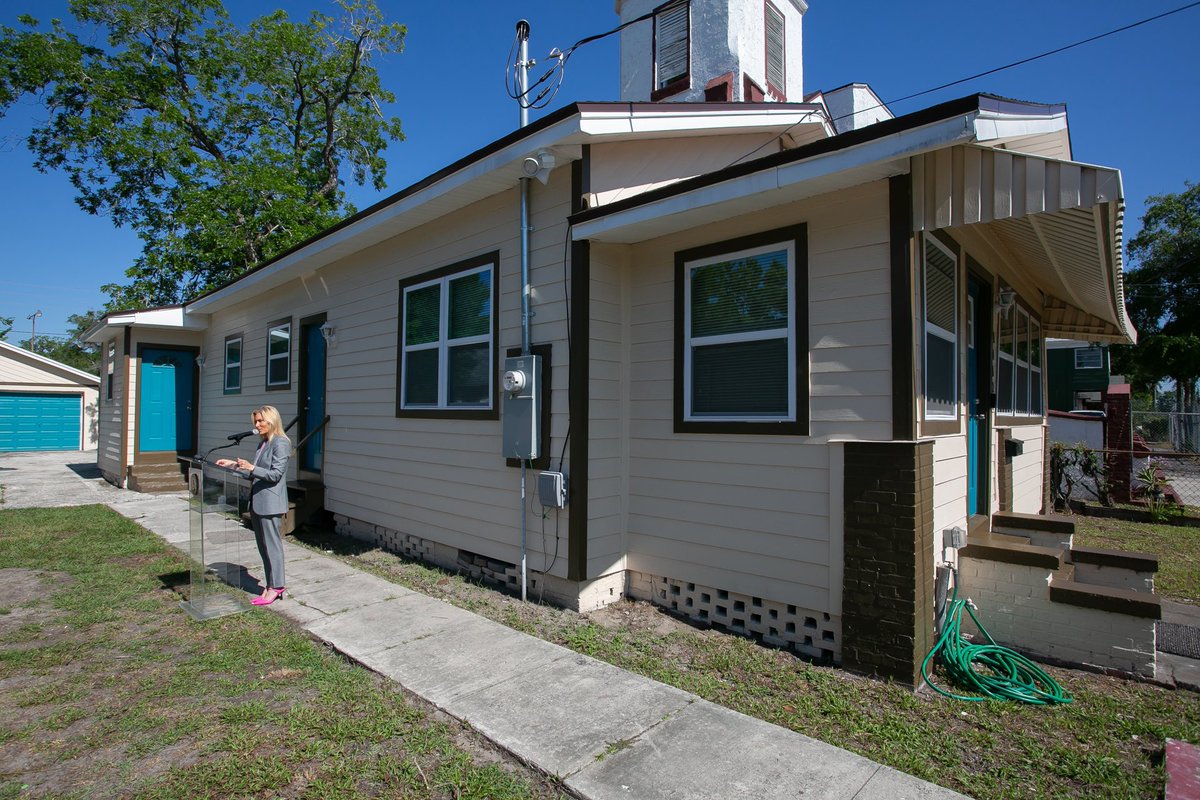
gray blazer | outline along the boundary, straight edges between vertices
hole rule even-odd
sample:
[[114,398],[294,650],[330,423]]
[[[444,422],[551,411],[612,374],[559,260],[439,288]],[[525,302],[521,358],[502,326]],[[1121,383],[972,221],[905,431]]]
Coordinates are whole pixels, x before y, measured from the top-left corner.
[[256,453],[249,476],[251,480],[251,511],[261,516],[285,514],[288,510],[288,499],[286,481],[286,474],[291,448],[291,441],[285,436],[276,436],[268,441],[261,443]]

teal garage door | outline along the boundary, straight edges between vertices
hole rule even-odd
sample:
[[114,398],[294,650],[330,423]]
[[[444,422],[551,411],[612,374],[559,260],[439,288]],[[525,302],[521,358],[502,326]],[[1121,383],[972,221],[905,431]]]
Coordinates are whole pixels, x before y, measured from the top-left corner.
[[39,393],[0,393],[0,451],[80,450],[81,400],[80,395]]

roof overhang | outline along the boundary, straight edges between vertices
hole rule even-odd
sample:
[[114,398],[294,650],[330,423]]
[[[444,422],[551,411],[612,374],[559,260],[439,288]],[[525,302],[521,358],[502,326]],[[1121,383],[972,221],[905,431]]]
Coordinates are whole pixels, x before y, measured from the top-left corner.
[[184,305],[177,305],[160,308],[109,313],[90,327],[81,337],[85,341],[92,343],[99,343],[109,338],[116,329],[132,327],[163,330],[202,331],[208,328],[208,315],[185,313]]
[[1065,107],[1022,103],[987,96],[972,96],[657,190],[604,207],[584,211],[571,217],[573,239],[632,244],[880,179],[912,173],[914,188],[914,232],[968,224],[984,226],[1012,254],[1012,262],[1028,273],[1044,296],[1043,323],[1048,334],[1098,341],[1131,342],[1137,336],[1124,310],[1121,259],[1122,196],[1118,170],[999,149],[1023,142],[1064,143],[1067,126]]
[[269,290],[297,278],[306,278],[327,265],[493,195],[513,189],[526,174],[521,170],[525,158],[543,152],[553,153],[561,164],[581,158],[583,144],[731,134],[802,135],[807,127],[816,135],[825,135],[827,126],[821,106],[813,104],[761,103],[578,103],[514,132],[333,227],[220,288],[186,304],[187,313],[211,313],[245,299],[247,295]]
[[912,159],[914,232],[979,226],[981,234],[1042,297],[1041,319],[1044,332],[1049,336],[1120,343],[1136,341],[1136,332],[1126,313],[1123,291],[1122,230],[1124,208],[1121,175],[1116,169],[968,145],[939,150]]

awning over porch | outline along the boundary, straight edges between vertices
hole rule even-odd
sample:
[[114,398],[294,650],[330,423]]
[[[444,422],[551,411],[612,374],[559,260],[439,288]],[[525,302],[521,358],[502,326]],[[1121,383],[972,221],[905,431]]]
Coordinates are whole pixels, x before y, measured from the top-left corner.
[[973,144],[953,146],[912,157],[914,232],[972,226],[1024,277],[1042,294],[1042,325],[1046,336],[1121,343],[1136,341],[1136,332],[1125,311],[1122,280],[1122,246],[1123,198],[1119,170],[1022,154]]

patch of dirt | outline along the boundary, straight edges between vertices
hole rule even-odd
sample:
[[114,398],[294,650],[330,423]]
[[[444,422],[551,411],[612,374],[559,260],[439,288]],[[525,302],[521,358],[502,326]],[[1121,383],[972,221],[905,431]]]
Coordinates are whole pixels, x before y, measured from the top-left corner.
[[649,603],[623,600],[580,616],[602,627],[612,630],[626,630],[664,637],[677,632],[697,632],[696,627]]

